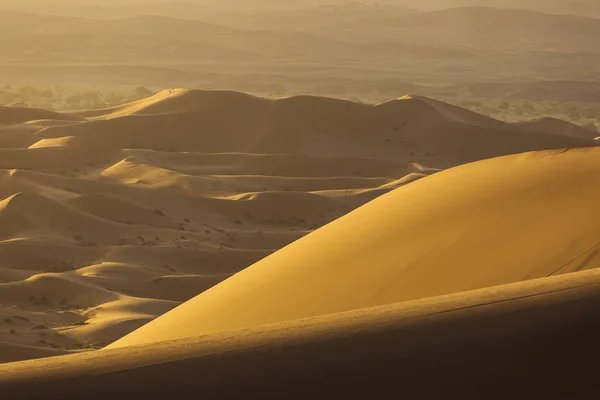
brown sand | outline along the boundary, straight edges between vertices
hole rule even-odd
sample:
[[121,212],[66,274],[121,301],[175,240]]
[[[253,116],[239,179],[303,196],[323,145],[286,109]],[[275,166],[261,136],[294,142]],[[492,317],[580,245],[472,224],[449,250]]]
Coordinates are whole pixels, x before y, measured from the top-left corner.
[[[269,101],[239,93],[173,90],[122,107],[73,115],[26,109],[0,109],[0,341],[4,360],[8,361],[103,347],[268,255],[384,193],[427,176],[443,168],[488,157],[549,148],[596,146],[594,140],[543,133],[507,124],[428,99],[411,96],[374,106],[309,96]],[[481,282],[480,276],[465,280],[469,285],[434,286],[427,295],[535,277],[541,275],[513,272]],[[348,303],[332,298],[332,308],[317,312],[335,312],[359,306],[399,300],[382,290],[382,297]],[[317,281],[332,274],[342,282],[356,275],[334,274],[342,266],[307,273]],[[579,242],[565,245],[553,260],[560,260],[587,243],[584,236]],[[308,314],[291,309],[285,319]],[[423,239],[414,250],[425,248],[431,239]],[[425,224],[416,233],[425,236]],[[347,230],[339,239],[354,234]]]

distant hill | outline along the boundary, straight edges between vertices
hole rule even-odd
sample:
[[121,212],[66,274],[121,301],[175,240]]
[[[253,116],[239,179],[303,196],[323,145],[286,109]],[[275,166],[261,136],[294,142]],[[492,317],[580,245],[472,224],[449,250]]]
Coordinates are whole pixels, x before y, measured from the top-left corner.
[[350,3],[342,0],[324,2],[311,0],[299,2],[266,0],[249,2],[240,0],[193,0],[100,1],[47,0],[42,4],[32,0],[0,0],[0,7],[23,11],[54,15],[85,17],[92,15],[96,18],[127,18],[144,15],[155,15],[203,20],[219,23],[229,23],[241,27],[256,27],[261,25],[268,27],[295,27],[300,28],[354,15],[363,18],[386,11],[388,18],[415,11],[395,5]]
[[3,61],[49,62],[142,63],[152,62],[158,65],[179,64],[183,62],[250,61],[263,63],[275,60],[286,62],[304,60],[314,62],[318,60],[325,62],[354,60],[358,55],[366,60],[371,58],[392,61],[396,50],[417,57],[435,58],[442,57],[467,57],[468,53],[458,50],[451,50],[409,43],[361,43],[350,40],[329,38],[319,34],[307,32],[252,30],[232,28],[196,20],[188,20],[159,16],[141,16],[133,18],[108,20],[94,20],[70,17],[46,16],[4,10],[0,15],[0,46]]
[[[559,81],[571,80],[600,81],[600,20],[581,16],[552,14],[529,10],[482,7],[465,7],[413,13],[402,7],[347,3],[341,4],[266,7],[254,10],[242,7],[227,11],[223,5],[206,9],[208,3],[158,2],[142,7],[130,4],[110,5],[79,5],[81,12],[72,12],[77,16],[43,15],[45,9],[41,7],[37,14],[5,10],[0,12],[0,66],[12,66],[15,71],[2,71],[5,77],[15,76],[23,65],[71,68],[75,65],[98,66],[136,66],[177,69],[185,73],[257,74],[369,80],[378,79],[396,79],[417,84],[462,84],[482,81],[521,82],[533,79]],[[181,81],[183,86],[195,86],[189,80]],[[173,80],[161,86],[178,84]]]
[[572,14],[586,16],[600,17],[600,3],[594,0],[430,0],[426,1],[412,0],[390,0],[389,3],[398,4],[422,10],[428,10],[470,6],[482,6],[502,8],[525,8],[541,12],[563,14]]
[[596,53],[600,39],[600,20],[577,16],[548,14],[522,9],[502,9],[487,7],[465,7],[437,11],[425,12],[405,17],[402,23],[390,29],[414,43],[465,49],[478,48],[488,53],[501,51],[520,52],[529,51],[538,53],[546,51],[571,53],[582,52]]
[[[192,12],[186,13],[186,18],[203,17],[202,21],[168,17],[150,7],[139,10],[147,16],[126,11],[126,17],[109,21],[95,20],[80,18],[53,17],[6,11],[0,12],[1,32],[3,37],[22,40],[22,44],[30,45],[50,37],[62,41],[61,46],[85,44],[96,50],[118,36],[122,47],[143,43],[145,38],[160,42],[169,41],[173,51],[203,49],[210,56],[215,49],[260,49],[259,52],[286,51],[285,56],[290,57],[311,52],[335,57],[344,51],[354,51],[354,58],[377,54],[381,56],[390,51],[402,52],[409,51],[408,55],[419,55],[418,49],[424,47],[434,49],[441,55],[467,56],[468,51],[483,48],[489,53],[501,51],[554,51],[596,53],[600,39],[600,20],[577,16],[548,14],[522,9],[503,9],[487,7],[465,7],[418,13],[410,13],[397,8],[346,6],[325,6],[292,11],[275,10],[267,12],[257,11],[244,17],[233,12],[231,18],[222,14],[221,20],[210,13],[196,15]],[[181,8],[182,15],[190,5],[177,3]],[[93,33],[95,41],[86,41]],[[166,3],[157,3],[161,8]],[[371,51],[363,44],[369,44]]]

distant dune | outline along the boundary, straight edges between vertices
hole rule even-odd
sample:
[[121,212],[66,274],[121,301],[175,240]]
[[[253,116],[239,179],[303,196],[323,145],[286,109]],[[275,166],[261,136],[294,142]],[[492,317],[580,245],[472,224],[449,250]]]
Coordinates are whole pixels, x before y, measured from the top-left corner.
[[[375,105],[312,96],[266,99],[232,91],[166,90],[152,97],[113,108],[72,114],[26,109],[2,108],[0,143],[0,342],[6,343],[6,361],[104,347],[234,275],[226,286],[244,278],[234,274],[378,197],[403,186],[415,196],[393,192],[404,206],[391,205],[369,217],[363,228],[374,230],[366,236],[353,229],[340,228],[339,240],[352,240],[353,260],[360,265],[360,246],[378,247],[376,226],[396,221],[394,229],[411,250],[396,258],[398,264],[381,263],[380,273],[363,277],[365,292],[350,301],[343,296],[318,306],[306,301],[306,310],[275,299],[271,279],[264,280],[264,296],[281,305],[258,318],[251,311],[238,321],[243,325],[263,322],[334,312],[536,277],[586,244],[585,238],[567,248],[568,239],[554,245],[525,275],[514,267],[496,275],[474,276],[461,282],[441,278],[425,292],[415,292],[399,278],[389,288],[373,293],[380,277],[386,283],[395,268],[410,270],[409,264],[419,262],[432,268],[406,279],[407,284],[439,276],[432,265],[434,254],[450,262],[460,254],[443,253],[442,235],[463,220],[473,222],[472,230],[454,239],[466,247],[476,233],[490,217],[478,204],[497,207],[499,216],[513,209],[510,202],[498,203],[501,198],[513,199],[509,192],[523,190],[520,179],[535,179],[537,172],[520,164],[536,165],[546,154],[520,156],[498,168],[486,167],[486,162],[463,167],[465,171],[479,171],[460,178],[462,169],[439,171],[472,161],[535,150],[596,147],[596,140],[500,122],[426,97],[408,96]],[[293,263],[319,256],[311,250],[284,269],[300,281],[328,282],[317,277],[346,276],[337,283],[352,293],[360,269],[347,276],[327,263],[311,271]],[[554,173],[558,185],[567,170],[573,178],[584,172],[565,162],[564,171]],[[402,244],[386,240],[379,253],[383,260]],[[226,313],[203,328],[213,332],[228,324]],[[466,274],[484,256],[474,251],[463,267]],[[418,225],[417,218],[430,218],[429,226],[440,226],[434,235]],[[441,202],[440,192],[457,196],[454,201]],[[343,254],[333,240],[327,254]],[[277,254],[284,254],[305,243],[301,241]],[[551,174],[541,171],[539,181],[544,183]],[[322,231],[344,225],[344,218]],[[487,193],[497,193],[497,201],[485,197]],[[417,195],[419,187],[429,188],[426,194]],[[560,202],[560,195],[549,195],[553,202]],[[571,151],[556,160],[571,159]],[[445,184],[445,176],[458,183]],[[243,303],[254,304],[252,295]],[[234,289],[232,297],[244,292]]]
[[66,114],[50,111],[27,108],[7,107],[0,107],[0,125],[10,125],[21,124],[30,121],[40,120],[59,121],[82,121],[82,119],[70,114]]
[[[349,157],[422,163],[434,167],[445,167],[496,156],[540,149],[587,146],[594,143],[583,138],[562,137],[537,131],[530,131],[430,99],[409,96],[381,104],[373,105],[317,97],[305,96],[269,100],[234,92],[176,90],[163,92],[149,99],[120,107],[81,114],[91,120],[82,124],[48,128],[35,134],[38,139],[70,137],[74,146],[101,146],[111,148],[140,148],[169,151],[234,152],[278,154],[301,154],[322,157]],[[236,119],[228,117],[235,110]]]
[[525,128],[542,132],[551,133],[562,136],[568,136],[588,138],[594,138],[598,136],[598,132],[558,119],[549,117],[545,117],[540,119],[519,123],[520,126]]

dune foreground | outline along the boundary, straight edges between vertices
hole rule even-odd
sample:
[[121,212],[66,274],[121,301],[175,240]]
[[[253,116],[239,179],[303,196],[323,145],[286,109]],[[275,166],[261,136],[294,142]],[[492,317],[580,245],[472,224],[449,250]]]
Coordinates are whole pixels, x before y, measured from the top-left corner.
[[184,399],[207,398],[385,398],[398,391],[411,398],[570,399],[597,398],[599,392],[594,378],[600,346],[596,346],[600,328],[597,317],[600,307],[600,271],[592,270],[473,291],[232,332],[167,342],[0,365],[0,391],[10,399],[79,399],[83,394],[87,399],[174,398]]
[[[64,354],[145,341],[168,339],[159,321],[129,338],[119,339],[278,250],[387,192],[406,187],[380,203],[383,208],[371,217],[360,217],[360,231],[351,217],[251,268],[251,272],[227,283],[228,296],[215,295],[223,289],[210,292],[215,307],[191,303],[164,318],[190,314],[190,324],[175,335],[188,336],[353,309],[544,276],[586,249],[593,233],[594,216],[584,214],[585,207],[569,199],[569,192],[587,204],[597,199],[593,190],[584,193],[585,174],[597,167],[591,159],[595,152],[544,153],[496,162],[506,177],[484,163],[469,167],[480,180],[460,179],[461,171],[436,174],[441,170],[486,158],[538,150],[597,146],[593,139],[505,123],[427,98],[412,96],[374,105],[310,96],[270,99],[223,91],[167,90],[147,99],[117,107],[80,113],[61,113],[19,108],[0,108],[0,363]],[[491,226],[511,210],[535,225],[549,212],[548,220],[527,232],[514,219],[507,219],[494,237]],[[218,313],[216,305],[235,301],[242,296],[245,304],[267,306],[237,319],[241,303]],[[517,251],[512,259],[495,256],[493,242],[479,246],[483,237],[501,242],[503,251]],[[462,269],[448,269],[447,265],[457,265],[474,237],[478,245]],[[541,208],[532,206],[535,196],[523,188],[533,182],[545,195]],[[256,296],[239,283],[258,273],[265,281],[250,284],[262,295]],[[587,267],[586,254],[558,272]],[[563,230],[562,242],[547,235],[551,229]],[[579,234],[568,220],[580,221],[586,216]],[[304,246],[320,239],[332,242],[328,245]],[[373,245],[373,260],[360,255]],[[296,277],[299,285],[280,298]],[[509,247],[508,237],[526,247]],[[439,267],[438,261],[446,256],[449,264]],[[267,272],[284,263],[281,272]],[[364,276],[366,263],[374,266]]]

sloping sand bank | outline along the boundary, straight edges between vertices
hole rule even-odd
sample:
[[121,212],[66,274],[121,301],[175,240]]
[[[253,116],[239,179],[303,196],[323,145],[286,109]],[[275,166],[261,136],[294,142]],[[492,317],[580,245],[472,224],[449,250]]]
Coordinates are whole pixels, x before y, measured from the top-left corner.
[[161,343],[9,364],[0,366],[0,389],[4,397],[12,399],[85,399],[177,398],[182,399],[209,398],[374,398],[396,393],[413,398],[436,398],[453,399],[476,398],[496,399],[517,398],[571,399],[594,398],[600,393],[594,379],[600,351],[597,341],[600,329],[597,316],[600,311],[600,271],[592,270],[480,290],[232,332]]

